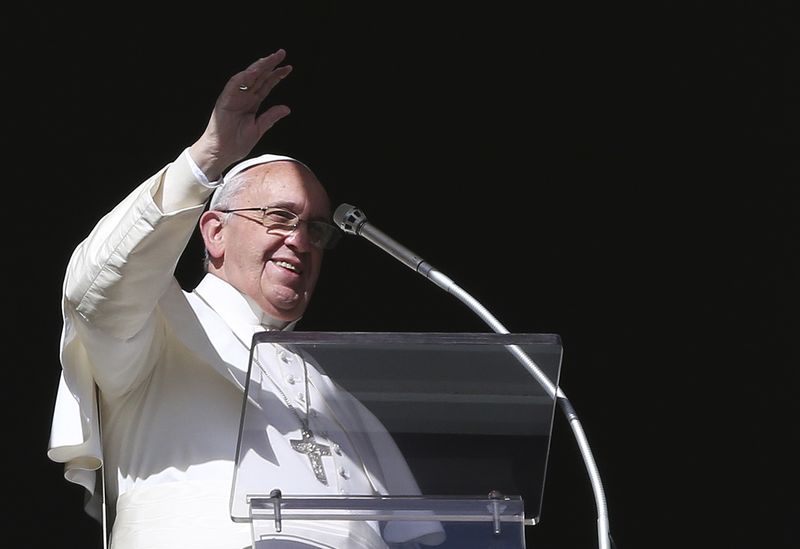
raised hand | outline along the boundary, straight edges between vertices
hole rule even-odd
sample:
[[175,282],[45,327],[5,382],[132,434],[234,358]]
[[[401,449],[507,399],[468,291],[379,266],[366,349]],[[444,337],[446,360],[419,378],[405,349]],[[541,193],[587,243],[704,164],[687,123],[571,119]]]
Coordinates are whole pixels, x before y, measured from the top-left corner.
[[228,166],[248,155],[266,132],[278,121],[290,113],[289,107],[285,105],[272,105],[258,115],[262,104],[274,87],[292,71],[291,65],[281,65],[287,54],[282,48],[270,55],[256,61],[242,71],[233,75],[228,81],[218,97],[207,126],[201,137],[190,147],[190,155],[210,180],[217,179]]

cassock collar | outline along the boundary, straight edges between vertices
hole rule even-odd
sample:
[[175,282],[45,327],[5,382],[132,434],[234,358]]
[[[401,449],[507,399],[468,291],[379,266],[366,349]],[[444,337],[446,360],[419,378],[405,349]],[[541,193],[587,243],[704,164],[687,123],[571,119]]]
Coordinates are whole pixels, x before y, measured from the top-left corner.
[[213,308],[243,341],[249,341],[255,332],[266,330],[279,330],[288,331],[293,330],[299,319],[289,322],[277,320],[263,312],[253,300],[216,275],[207,273],[197,286],[194,291]]

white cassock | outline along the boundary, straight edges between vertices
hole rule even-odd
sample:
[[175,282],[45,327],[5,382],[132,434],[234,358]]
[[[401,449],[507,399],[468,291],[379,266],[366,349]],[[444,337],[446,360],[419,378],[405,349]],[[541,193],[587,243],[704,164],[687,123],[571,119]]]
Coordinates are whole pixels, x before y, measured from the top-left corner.
[[[260,311],[244,296],[214,275],[207,275],[193,292],[182,291],[172,272],[192,233],[211,189],[196,179],[185,153],[142,184],[101,221],[71,256],[64,284],[61,360],[63,367],[51,430],[48,457],[65,465],[65,478],[87,488],[87,512],[99,519],[103,489],[97,472],[105,470],[105,496],[113,549],[155,548],[238,549],[252,545],[251,525],[231,520],[230,500],[250,341],[255,331],[265,329]],[[313,366],[275,346],[275,355],[262,360],[281,389],[274,391],[270,379],[262,385],[263,445],[243,456],[267,491],[277,487],[285,494],[418,494],[419,488],[393,440],[369,411]],[[442,542],[444,532],[438,523],[409,523],[409,528],[380,528],[374,523],[333,521],[285,521],[280,538],[314,547],[369,549]],[[332,450],[321,458],[327,483],[321,483],[307,455],[292,449],[290,440],[302,439],[300,419],[285,403],[287,397],[302,419],[306,414],[317,441]],[[153,199],[160,188],[168,187],[183,207],[165,215]]]

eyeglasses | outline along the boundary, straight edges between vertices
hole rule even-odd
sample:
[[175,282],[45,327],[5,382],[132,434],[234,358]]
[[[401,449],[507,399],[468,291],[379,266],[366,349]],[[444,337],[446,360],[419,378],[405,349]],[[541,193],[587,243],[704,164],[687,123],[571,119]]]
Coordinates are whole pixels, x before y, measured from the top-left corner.
[[316,220],[304,220],[292,211],[277,207],[263,207],[261,208],[243,208],[218,210],[223,213],[232,213],[249,211],[262,213],[260,221],[269,233],[284,236],[288,236],[297,229],[301,222],[306,223],[310,242],[317,247],[325,249],[332,249],[343,234],[338,227],[324,221]]

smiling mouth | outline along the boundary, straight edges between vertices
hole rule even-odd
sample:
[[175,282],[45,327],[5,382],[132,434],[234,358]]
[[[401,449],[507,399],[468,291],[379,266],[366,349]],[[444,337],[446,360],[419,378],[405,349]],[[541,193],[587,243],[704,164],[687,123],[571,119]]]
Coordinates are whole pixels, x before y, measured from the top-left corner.
[[274,261],[274,263],[278,266],[289,270],[295,273],[299,273],[300,272],[298,268],[294,265],[285,261],[279,260]]

